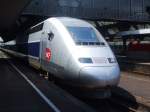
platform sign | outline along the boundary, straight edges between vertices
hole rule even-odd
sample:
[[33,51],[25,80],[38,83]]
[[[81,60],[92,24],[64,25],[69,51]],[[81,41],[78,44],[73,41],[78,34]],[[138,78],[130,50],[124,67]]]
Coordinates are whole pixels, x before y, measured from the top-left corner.
[[50,61],[51,57],[51,52],[50,48],[46,48],[45,51],[46,49],[45,56],[46,60],[49,61]]

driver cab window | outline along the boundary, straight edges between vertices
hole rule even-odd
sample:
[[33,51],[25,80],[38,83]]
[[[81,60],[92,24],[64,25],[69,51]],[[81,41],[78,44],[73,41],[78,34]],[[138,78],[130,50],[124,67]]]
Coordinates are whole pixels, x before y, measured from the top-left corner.
[[71,27],[73,26],[69,27],[71,26],[67,27],[73,39],[77,45],[104,45],[104,42],[101,42],[100,38],[99,40],[96,33],[93,28],[89,27]]

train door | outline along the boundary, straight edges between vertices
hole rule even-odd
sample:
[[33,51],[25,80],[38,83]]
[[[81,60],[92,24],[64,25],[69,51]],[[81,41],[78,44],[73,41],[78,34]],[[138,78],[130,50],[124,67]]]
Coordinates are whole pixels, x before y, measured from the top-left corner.
[[49,66],[50,68],[49,63],[50,65],[51,55],[51,47],[50,49],[51,40],[53,37],[52,33],[49,33],[43,32],[41,37],[40,44],[40,60],[41,68],[44,70],[49,71],[50,70]]

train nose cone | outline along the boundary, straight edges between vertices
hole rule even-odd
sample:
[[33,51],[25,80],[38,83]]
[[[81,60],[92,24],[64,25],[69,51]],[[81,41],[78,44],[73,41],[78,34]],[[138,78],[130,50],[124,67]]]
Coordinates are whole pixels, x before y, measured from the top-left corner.
[[99,88],[99,87],[114,86],[118,84],[119,83],[120,75],[120,70],[118,66],[113,66],[109,67],[85,67],[81,69],[79,77],[80,81],[80,83],[84,86],[90,87],[90,88],[94,87]]

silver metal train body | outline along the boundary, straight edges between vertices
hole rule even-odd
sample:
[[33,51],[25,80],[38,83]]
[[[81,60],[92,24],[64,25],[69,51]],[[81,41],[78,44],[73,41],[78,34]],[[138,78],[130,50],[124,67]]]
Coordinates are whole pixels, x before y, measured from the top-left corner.
[[[102,88],[114,86],[118,84],[120,77],[120,70],[118,64],[114,55],[112,51],[107,43],[104,39],[102,35],[92,25],[85,21],[77,19],[65,17],[58,17],[54,18],[50,18],[30,28],[27,45],[26,45],[28,50],[27,54],[21,54],[27,56],[30,64],[37,68],[40,68],[53,74],[58,78],[59,78],[74,86],[86,88]],[[8,43],[4,44],[7,45]],[[24,44],[26,43],[21,43]]]

